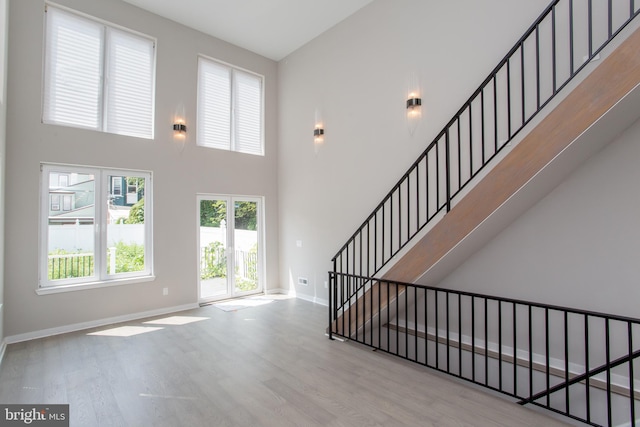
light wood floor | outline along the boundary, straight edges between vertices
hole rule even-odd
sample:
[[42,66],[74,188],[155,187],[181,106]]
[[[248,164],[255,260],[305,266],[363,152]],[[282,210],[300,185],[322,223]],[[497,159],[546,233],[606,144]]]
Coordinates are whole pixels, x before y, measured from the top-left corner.
[[[353,344],[327,340],[325,336],[327,309],[304,301],[290,299],[228,313],[212,306],[166,316],[10,345],[0,370],[0,403],[69,403],[72,426],[275,426],[559,426],[564,424],[546,415],[456,382],[420,366]],[[153,324],[146,321],[160,319],[160,323],[181,323],[182,317],[204,318],[188,324]],[[111,331],[123,334],[147,330],[148,332],[130,336],[88,335]],[[169,322],[163,318],[182,315]],[[119,328],[124,326],[162,329]]]

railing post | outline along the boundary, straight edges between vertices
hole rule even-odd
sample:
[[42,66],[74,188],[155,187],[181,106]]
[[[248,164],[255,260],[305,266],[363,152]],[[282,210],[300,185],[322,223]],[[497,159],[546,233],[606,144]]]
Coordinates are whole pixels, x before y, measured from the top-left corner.
[[450,144],[449,127],[447,127],[445,135],[446,161],[445,167],[446,177],[446,197],[447,199],[446,204],[447,212],[451,211],[451,181],[450,183],[451,178],[450,151]]
[[332,289],[334,285],[335,276],[336,261],[334,257],[333,263],[334,261],[334,272],[329,272],[328,295],[329,318],[328,331],[329,340],[333,340],[333,333],[332,329],[333,319],[333,291]]

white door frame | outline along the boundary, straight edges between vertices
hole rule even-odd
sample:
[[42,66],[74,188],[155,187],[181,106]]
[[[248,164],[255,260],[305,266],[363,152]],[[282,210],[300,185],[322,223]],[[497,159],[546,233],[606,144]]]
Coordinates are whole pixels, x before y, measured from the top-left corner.
[[[197,196],[196,222],[197,250],[197,280],[198,302],[203,303],[260,293],[264,292],[264,261],[265,257],[264,252],[264,207],[264,198],[257,196],[249,196],[220,194],[198,193]],[[200,212],[201,202],[206,200],[224,200],[227,204],[227,237],[227,246],[225,250],[227,254],[227,293],[219,296],[206,297],[202,298],[201,272],[200,274],[201,259]],[[237,292],[235,288],[235,257],[234,242],[235,220],[235,202],[239,201],[256,202],[256,214],[257,242],[258,246],[257,269],[258,285],[256,290],[241,292]]]

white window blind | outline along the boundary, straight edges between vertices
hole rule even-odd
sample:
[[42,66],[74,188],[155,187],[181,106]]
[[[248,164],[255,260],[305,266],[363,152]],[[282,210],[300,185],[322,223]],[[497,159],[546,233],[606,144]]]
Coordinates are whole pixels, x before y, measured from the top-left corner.
[[153,89],[154,47],[151,41],[126,32],[110,28],[107,33],[109,37],[107,85],[107,100],[106,131],[119,134],[147,138],[152,138],[153,118]]
[[130,32],[118,29],[97,21],[48,5],[46,11],[46,41],[43,110],[43,121],[47,123],[87,128],[124,135],[153,139],[153,122],[155,47],[153,40]]
[[260,155],[264,154],[262,113],[263,105],[263,81],[262,77],[206,58],[199,58],[198,79],[197,143],[202,146]]
[[235,75],[235,109],[234,107],[236,122],[236,150],[244,153],[259,154],[263,154],[262,145],[262,80],[260,77],[236,70]]
[[231,74],[229,68],[215,62],[199,58],[198,86],[197,139],[199,144],[207,147],[230,150],[231,134]]
[[45,122],[95,129],[100,129],[101,116],[102,56],[103,30],[101,25],[49,6],[47,13],[45,76],[43,116]]

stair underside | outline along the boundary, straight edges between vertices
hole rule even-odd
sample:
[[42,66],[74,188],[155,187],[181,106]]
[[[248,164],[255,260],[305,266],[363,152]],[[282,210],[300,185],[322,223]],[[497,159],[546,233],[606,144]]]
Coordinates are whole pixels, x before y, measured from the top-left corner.
[[[398,260],[382,277],[387,280],[428,284],[435,284],[481,246],[477,239],[474,245],[472,234],[494,215],[493,236],[509,223],[502,218],[501,224],[495,225],[496,213],[512,199],[517,201],[516,195],[537,178],[545,168],[553,173],[553,164],[565,154],[575,151],[572,167],[577,167],[577,159],[584,160],[599,147],[608,142],[624,128],[617,129],[617,133],[593,131],[591,138],[601,138],[591,145],[591,151],[577,148],[582,144],[580,138],[592,131],[592,127],[640,84],[640,32],[639,28],[616,49],[533,129],[465,196],[422,238]],[[389,300],[383,297],[378,305],[379,284],[375,283],[333,323],[340,326],[338,333],[347,336],[386,307]],[[637,109],[626,108],[632,112],[623,113],[623,119],[618,120],[621,126],[627,126],[638,116]],[[528,208],[545,195],[539,194],[528,202]],[[616,121],[609,120],[604,126],[615,127]],[[552,186],[546,185],[546,193],[561,181]],[[465,249],[461,243],[466,240],[470,242]],[[555,170],[555,175],[562,176],[562,171]],[[458,250],[457,256],[445,258]],[[526,210],[520,200],[520,211]],[[606,135],[610,135],[608,140],[602,140]],[[640,96],[633,96],[634,103]],[[343,317],[349,319],[345,324]],[[399,288],[399,294],[404,290]]]

